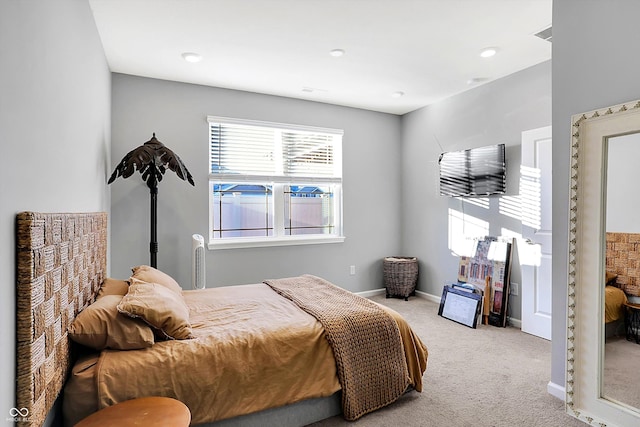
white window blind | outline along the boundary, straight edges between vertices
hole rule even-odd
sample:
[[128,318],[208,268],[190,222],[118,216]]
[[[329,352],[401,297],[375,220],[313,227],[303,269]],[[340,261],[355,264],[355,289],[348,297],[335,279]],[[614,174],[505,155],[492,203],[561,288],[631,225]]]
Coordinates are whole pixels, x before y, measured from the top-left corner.
[[216,117],[209,117],[210,131],[210,173],[218,175],[237,175],[267,177],[280,181],[285,177],[308,178],[321,178],[339,182],[341,176],[341,159],[339,155],[342,136],[342,131],[328,129],[286,125],[274,123],[254,122],[249,124],[245,121]]
[[305,134],[289,132],[283,132],[282,136],[283,148],[283,154],[285,161],[284,174],[290,176],[336,177],[337,173],[334,166],[334,152],[333,148],[334,140],[334,135],[324,134]]
[[211,147],[211,173],[229,173],[249,175],[274,175],[277,168],[277,163],[274,157],[274,149],[275,131],[271,129],[258,128],[250,126],[232,125],[227,125],[220,123],[210,123]]

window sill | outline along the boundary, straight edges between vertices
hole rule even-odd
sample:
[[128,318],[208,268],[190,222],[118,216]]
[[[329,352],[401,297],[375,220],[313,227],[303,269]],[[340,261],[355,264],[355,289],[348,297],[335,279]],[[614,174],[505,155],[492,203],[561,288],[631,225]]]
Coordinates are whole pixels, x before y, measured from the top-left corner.
[[302,237],[263,238],[265,239],[247,238],[226,239],[222,241],[211,241],[207,244],[209,250],[248,248],[264,247],[283,246],[305,245],[318,244],[341,243],[345,240],[345,236],[326,236],[318,237],[300,236]]

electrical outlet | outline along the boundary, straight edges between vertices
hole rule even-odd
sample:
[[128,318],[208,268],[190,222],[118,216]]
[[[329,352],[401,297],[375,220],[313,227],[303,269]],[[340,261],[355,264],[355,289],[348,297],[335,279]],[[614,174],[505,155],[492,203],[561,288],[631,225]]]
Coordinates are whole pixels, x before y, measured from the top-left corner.
[[519,294],[519,284],[514,282],[511,282],[510,285],[510,294],[516,296],[520,295]]
[[350,268],[350,275],[355,275],[356,273],[356,269],[355,265],[351,265]]

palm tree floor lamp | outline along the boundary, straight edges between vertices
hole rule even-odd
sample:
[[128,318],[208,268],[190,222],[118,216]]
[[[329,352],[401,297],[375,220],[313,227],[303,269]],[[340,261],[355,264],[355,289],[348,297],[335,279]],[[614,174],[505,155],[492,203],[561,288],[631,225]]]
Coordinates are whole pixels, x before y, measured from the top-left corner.
[[126,154],[116,167],[108,181],[110,185],[117,177],[121,176],[125,179],[132,175],[136,170],[140,172],[150,191],[151,200],[150,255],[150,266],[157,269],[157,254],[158,250],[157,233],[157,205],[158,185],[167,169],[175,172],[180,179],[188,181],[191,185],[195,186],[192,176],[180,158],[173,151],[157,140],[153,132],[153,138]]

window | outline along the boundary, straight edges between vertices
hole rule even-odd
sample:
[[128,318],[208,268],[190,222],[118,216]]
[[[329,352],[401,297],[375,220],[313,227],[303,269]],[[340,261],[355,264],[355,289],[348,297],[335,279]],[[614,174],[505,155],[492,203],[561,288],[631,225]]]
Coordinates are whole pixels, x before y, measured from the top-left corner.
[[344,240],[342,233],[342,131],[331,129],[215,117],[208,117],[210,141],[210,172],[209,176],[210,220],[209,248],[221,248],[338,242]]

